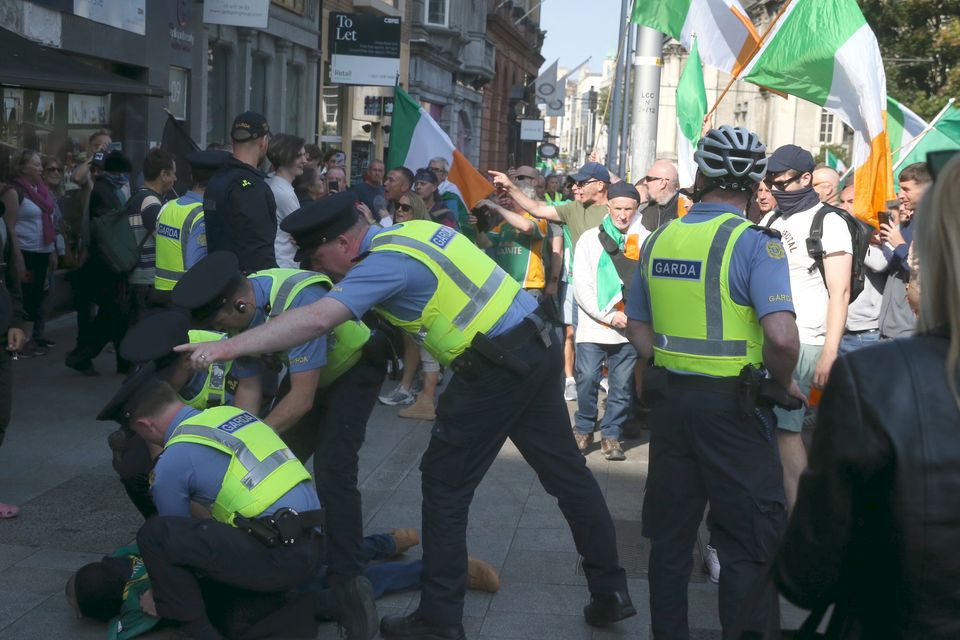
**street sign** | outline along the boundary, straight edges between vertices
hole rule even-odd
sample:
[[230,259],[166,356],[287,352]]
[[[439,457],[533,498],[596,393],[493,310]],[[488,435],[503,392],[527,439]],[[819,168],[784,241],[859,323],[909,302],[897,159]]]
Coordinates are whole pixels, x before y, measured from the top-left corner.
[[539,146],[539,154],[541,158],[550,159],[557,157],[559,153],[559,147],[552,143],[545,143]]
[[540,119],[525,119],[520,121],[520,140],[525,141],[542,141],[544,137],[544,120]]
[[330,84],[386,86],[395,86],[400,68],[400,47],[401,25],[400,18],[335,12],[329,15],[330,71]]

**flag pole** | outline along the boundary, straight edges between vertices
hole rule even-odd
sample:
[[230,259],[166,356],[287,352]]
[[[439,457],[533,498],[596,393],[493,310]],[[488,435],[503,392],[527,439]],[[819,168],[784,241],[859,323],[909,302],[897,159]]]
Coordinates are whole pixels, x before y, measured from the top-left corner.
[[928,124],[925,129],[909,142],[893,152],[894,155],[898,154],[901,150],[905,150],[898,162],[892,169],[894,172],[900,166],[919,143],[922,138],[933,129],[935,125],[947,112],[955,102],[957,98],[950,98],[940,112]]
[[783,15],[788,7],[794,4],[795,0],[790,0],[782,5],[778,11],[756,43],[745,64],[732,75],[730,80],[719,97],[718,97],[705,118],[705,120],[710,119],[714,114],[720,103],[738,79],[740,74],[749,64],[760,50],[765,40],[773,28]]

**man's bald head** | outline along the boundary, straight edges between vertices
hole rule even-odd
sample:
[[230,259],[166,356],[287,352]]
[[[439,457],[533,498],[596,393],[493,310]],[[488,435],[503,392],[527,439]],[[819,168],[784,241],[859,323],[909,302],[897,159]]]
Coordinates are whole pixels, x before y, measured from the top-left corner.
[[850,183],[840,191],[839,202],[837,206],[842,209],[855,216],[854,208],[855,190],[853,183]]
[[839,201],[840,186],[840,174],[833,168],[826,166],[818,166],[813,172],[812,176],[814,189],[819,195],[821,203],[837,205]]
[[644,180],[646,184],[650,199],[662,206],[670,202],[679,189],[679,179],[677,167],[674,162],[662,159],[655,162],[646,173]]

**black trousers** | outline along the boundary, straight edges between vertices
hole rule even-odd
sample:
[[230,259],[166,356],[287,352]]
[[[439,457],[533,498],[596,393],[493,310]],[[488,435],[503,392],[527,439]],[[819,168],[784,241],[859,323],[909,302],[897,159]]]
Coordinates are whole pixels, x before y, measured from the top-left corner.
[[149,519],[138,532],[137,542],[151,580],[158,614],[163,618],[188,623],[208,620],[199,577],[230,586],[259,593],[283,593],[303,583],[315,575],[322,560],[321,538],[305,535],[292,545],[269,548],[244,531],[212,520],[183,517],[158,516]]
[[[68,277],[74,292],[74,305],[77,311],[78,327],[77,346],[68,357],[83,367],[97,357],[107,344],[112,342],[117,350],[126,332],[128,311],[126,274],[118,274],[112,271],[96,257],[91,257],[81,268],[71,273]],[[91,309],[95,304],[97,308],[96,314],[90,319]],[[118,353],[117,358],[118,368],[122,368],[123,364]]]
[[[361,495],[357,486],[359,451],[364,441],[367,422],[377,401],[377,397],[385,376],[385,365],[378,360],[362,359],[330,386],[318,391],[313,408],[281,436],[301,462],[306,462],[312,454],[315,481],[319,498],[326,512],[326,539],[328,576],[332,584],[361,575],[366,564],[362,554],[363,530]],[[283,394],[288,383],[280,387]]]
[[119,477],[130,500],[142,515],[146,519],[158,514],[151,495],[149,477],[156,463],[152,458],[146,441],[138,435],[132,432],[127,434],[122,451],[114,453],[112,464]]
[[[733,394],[672,388],[652,406],[649,473],[643,507],[643,535],[651,540],[649,567],[650,603],[653,636],[657,640],[689,638],[687,592],[692,566],[692,551],[707,502],[710,506],[711,541],[718,551],[720,562],[719,609],[724,638],[731,639],[741,604],[758,579],[763,579],[763,569],[775,551],[787,522],[785,500],[773,413],[761,408],[754,415],[744,416]],[[768,615],[779,615],[776,594],[770,593],[759,611],[745,612],[746,629],[762,631]]]
[[420,612],[427,620],[440,625],[461,623],[467,579],[466,531],[469,509],[475,490],[508,437],[535,471],[546,491],[556,498],[579,549],[591,593],[606,593],[627,589],[625,573],[618,561],[613,523],[600,488],[576,446],[563,396],[562,357],[559,343],[555,342],[547,349],[536,335],[510,352],[531,367],[529,375],[521,376],[505,368],[482,361],[469,381],[456,374],[440,397],[432,437],[421,462],[423,502],[422,506],[423,576]]
[[22,283],[23,308],[26,314],[34,323],[43,322],[42,314],[44,300],[47,292],[46,287],[50,257],[50,253],[22,251],[26,269],[30,276],[29,281]]

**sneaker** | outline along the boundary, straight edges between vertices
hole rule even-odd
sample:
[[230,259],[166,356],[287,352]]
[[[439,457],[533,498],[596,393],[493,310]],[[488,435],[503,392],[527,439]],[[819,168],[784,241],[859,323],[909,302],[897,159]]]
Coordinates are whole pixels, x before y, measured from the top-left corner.
[[409,390],[405,389],[402,385],[398,385],[391,393],[382,395],[378,398],[381,403],[391,406],[400,405],[410,405],[414,403],[415,397]]
[[605,375],[601,380],[599,384],[600,388],[605,392],[603,393],[609,393],[609,386],[608,379]]
[[37,343],[33,341],[28,341],[23,347],[20,352],[20,357],[27,358],[37,357],[47,355],[48,350]]
[[621,447],[619,439],[610,437],[612,438],[602,438],[601,443],[601,451],[606,460],[613,461],[622,461],[626,459],[626,457]]
[[575,440],[579,450],[582,454],[586,455],[589,448],[593,441],[593,434],[589,434],[585,435],[578,432],[574,431]]
[[573,377],[567,377],[564,384],[564,400],[569,402],[570,401],[577,401],[577,393],[576,382]]
[[44,337],[34,338],[34,342],[42,347],[46,348],[50,348],[55,347],[57,343],[54,341]]
[[708,574],[710,581],[716,584],[719,583],[720,568],[720,563],[717,551],[713,546],[707,545],[706,550],[708,550],[704,559],[705,568]]
[[496,570],[493,566],[486,562],[477,558],[472,557],[468,557],[468,581],[467,588],[491,593],[495,593],[499,590],[500,584],[499,578]]
[[397,413],[399,417],[419,420],[432,421],[436,419],[436,415],[432,398],[428,398],[423,394],[417,397],[416,402],[409,406],[402,409]]
[[420,541],[418,530],[414,528],[403,528],[391,531],[388,535],[393,539],[395,546],[395,556],[399,556],[409,549],[418,545]]

